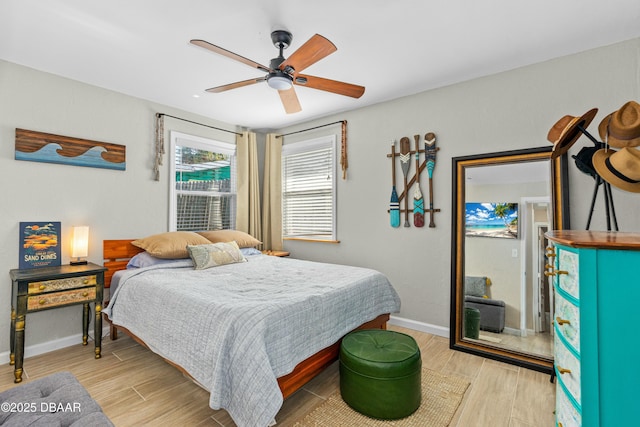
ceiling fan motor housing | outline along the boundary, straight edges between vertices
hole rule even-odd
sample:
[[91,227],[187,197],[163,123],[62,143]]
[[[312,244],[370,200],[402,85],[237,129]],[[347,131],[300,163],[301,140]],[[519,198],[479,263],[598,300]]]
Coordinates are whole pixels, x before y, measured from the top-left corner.
[[269,65],[272,70],[278,70],[280,65],[284,60],[285,58],[281,56],[280,56],[270,60],[270,64]]

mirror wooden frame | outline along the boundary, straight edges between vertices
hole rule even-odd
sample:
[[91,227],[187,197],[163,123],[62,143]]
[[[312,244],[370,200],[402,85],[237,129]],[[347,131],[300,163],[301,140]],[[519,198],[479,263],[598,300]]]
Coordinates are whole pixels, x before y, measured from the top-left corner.
[[452,158],[452,242],[450,336],[450,348],[488,358],[551,374],[553,370],[553,359],[497,347],[463,339],[464,284],[465,206],[465,169],[472,167],[547,160],[551,161],[550,194],[553,215],[552,222],[553,229],[569,229],[568,176],[568,160],[566,154],[551,160],[552,146],[542,147],[457,157]]

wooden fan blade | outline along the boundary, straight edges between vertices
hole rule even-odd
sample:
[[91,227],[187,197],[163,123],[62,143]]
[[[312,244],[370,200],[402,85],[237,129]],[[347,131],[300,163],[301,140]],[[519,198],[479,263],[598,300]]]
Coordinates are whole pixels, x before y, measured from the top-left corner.
[[355,98],[361,97],[365,91],[365,87],[361,86],[338,81],[313,76],[300,74],[293,80],[294,84],[338,94]]
[[268,72],[272,71],[270,68],[249,59],[237,54],[203,40],[198,39],[194,39],[189,42],[192,44],[206,49],[213,52],[243,63],[250,66],[250,67],[259,69]]
[[290,89],[284,90],[278,90],[282,103],[287,114],[291,114],[296,113],[301,111],[301,107],[293,85]]
[[315,34],[311,38],[280,64],[280,70],[284,70],[288,65],[294,69],[294,75],[311,65],[337,50],[336,46],[330,41],[321,35]]
[[206,92],[213,93],[218,93],[233,89],[250,85],[261,82],[266,80],[265,76],[260,78],[250,79],[220,86],[207,89],[206,88]]

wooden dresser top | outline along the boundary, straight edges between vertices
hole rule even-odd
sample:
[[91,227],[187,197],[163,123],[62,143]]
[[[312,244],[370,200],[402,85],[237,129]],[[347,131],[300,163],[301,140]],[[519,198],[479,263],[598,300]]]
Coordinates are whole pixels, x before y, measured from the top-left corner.
[[598,248],[609,249],[632,250],[640,250],[640,233],[632,232],[615,232],[599,231],[577,230],[554,230],[545,233],[546,237],[557,243],[576,248]]

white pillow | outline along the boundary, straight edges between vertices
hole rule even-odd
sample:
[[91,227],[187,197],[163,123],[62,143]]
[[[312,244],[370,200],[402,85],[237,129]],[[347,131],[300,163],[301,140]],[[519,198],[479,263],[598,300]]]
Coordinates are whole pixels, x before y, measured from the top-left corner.
[[194,264],[196,270],[205,269],[227,264],[244,262],[248,261],[244,257],[235,241],[221,243],[197,245],[187,245],[187,250]]

